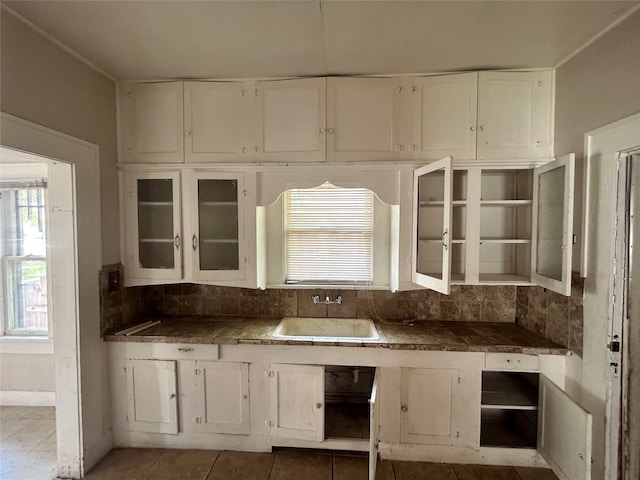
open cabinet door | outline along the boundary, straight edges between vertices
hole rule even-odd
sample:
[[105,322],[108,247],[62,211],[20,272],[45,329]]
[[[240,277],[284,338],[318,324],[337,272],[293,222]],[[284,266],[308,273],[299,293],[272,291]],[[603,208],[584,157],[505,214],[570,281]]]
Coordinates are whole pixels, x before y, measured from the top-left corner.
[[571,276],[573,221],[573,208],[575,165],[575,157],[573,153],[534,169],[533,188],[532,244],[531,265],[531,281],[536,284],[567,296],[571,294]]
[[414,171],[413,206],[413,222],[412,279],[413,283],[449,295],[451,272],[452,214],[452,189],[453,185],[452,164],[452,157],[447,157]]
[[375,480],[379,447],[379,437],[378,433],[379,427],[379,407],[380,409],[378,398],[379,372],[381,370],[377,367],[369,401],[370,409],[370,434],[369,457],[369,480]]
[[539,394],[538,451],[551,467],[560,480],[590,480],[591,473],[592,419],[592,415],[583,409],[577,404],[563,391],[544,375],[540,375]]

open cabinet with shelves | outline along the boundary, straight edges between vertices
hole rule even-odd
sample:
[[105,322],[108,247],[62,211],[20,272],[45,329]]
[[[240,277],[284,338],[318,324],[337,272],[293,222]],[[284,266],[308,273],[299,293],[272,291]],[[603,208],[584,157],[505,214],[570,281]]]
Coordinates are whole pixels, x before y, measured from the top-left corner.
[[479,257],[478,280],[482,282],[521,282],[526,283],[530,281],[531,220],[532,203],[532,179],[533,175],[531,170],[483,170],[480,174],[480,206]]
[[535,168],[473,166],[454,169],[450,157],[414,171],[414,219],[413,266],[412,279],[414,283],[447,294],[451,283],[466,284],[507,284],[524,285],[537,284],[566,295],[570,295],[574,161],[573,154]]

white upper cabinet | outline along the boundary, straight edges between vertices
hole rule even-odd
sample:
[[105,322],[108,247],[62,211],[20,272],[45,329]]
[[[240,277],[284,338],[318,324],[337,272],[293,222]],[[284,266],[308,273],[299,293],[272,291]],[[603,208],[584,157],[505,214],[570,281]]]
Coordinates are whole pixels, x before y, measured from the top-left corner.
[[127,276],[137,279],[164,280],[176,280],[182,277],[182,240],[180,177],[180,172],[148,172],[136,172],[124,178],[125,245],[125,263],[128,267]]
[[257,120],[255,157],[259,161],[325,162],[325,116],[326,78],[311,78],[304,79],[256,82]]
[[571,154],[544,165],[535,169],[533,177],[533,219],[531,265],[531,274],[533,282],[567,296],[571,294],[571,271],[573,228],[573,195],[575,171],[575,154]]
[[435,160],[449,154],[456,159],[476,159],[477,82],[478,73],[461,74],[426,77],[415,77],[413,89],[413,141],[411,148],[413,158],[423,160]]
[[185,204],[190,206],[185,212],[185,226],[184,224],[186,277],[195,280],[243,280],[245,274],[244,247],[244,195],[243,174],[230,172],[188,172],[184,174],[184,186]]
[[164,83],[142,83],[126,85],[120,103],[121,135],[121,158],[123,162],[141,163],[182,163],[184,158],[183,137],[183,82],[166,82]]
[[253,133],[252,110],[254,99],[254,90],[252,85],[239,82],[185,82],[184,86],[185,162],[228,162],[242,160],[248,161],[253,158],[254,146],[252,140]]
[[452,221],[452,196],[453,188],[452,157],[447,157],[439,161],[418,169],[414,171],[413,206],[413,221],[415,228],[413,233],[412,266],[412,281],[417,284],[440,292],[445,294],[449,293],[451,278],[451,255],[453,242]]
[[401,108],[402,80],[393,78],[327,78],[327,157],[328,161],[393,160],[400,159],[402,153],[408,154],[403,146],[402,135],[403,126]]
[[531,158],[548,158],[553,155],[552,136],[552,88],[553,74],[549,71],[541,72],[480,72],[478,84],[478,140],[477,155],[478,159]]

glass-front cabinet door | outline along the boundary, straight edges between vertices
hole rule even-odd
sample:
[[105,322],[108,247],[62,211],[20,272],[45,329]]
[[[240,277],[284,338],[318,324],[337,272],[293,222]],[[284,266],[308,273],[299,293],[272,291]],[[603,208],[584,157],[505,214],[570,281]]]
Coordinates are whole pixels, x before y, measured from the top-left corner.
[[244,251],[244,195],[243,174],[220,172],[213,173],[201,172],[190,172],[185,174],[185,201],[190,206],[186,220],[185,231],[188,256],[186,277],[198,280],[237,280],[244,279],[245,270]]
[[180,279],[182,275],[182,243],[180,218],[180,185],[178,172],[137,172],[127,177],[125,204],[127,223],[127,231],[135,232],[135,236],[129,236],[128,240],[130,244],[128,261],[132,263],[132,273],[134,278],[147,279]]
[[439,161],[430,164],[414,171],[413,206],[414,232],[412,262],[412,282],[448,295],[449,293],[451,278],[452,227],[452,193],[453,189],[452,158],[447,157]]
[[573,232],[573,197],[575,169],[575,161],[574,154],[570,154],[535,169],[533,177],[533,211],[531,265],[531,282],[565,295],[570,295],[571,289],[572,242]]

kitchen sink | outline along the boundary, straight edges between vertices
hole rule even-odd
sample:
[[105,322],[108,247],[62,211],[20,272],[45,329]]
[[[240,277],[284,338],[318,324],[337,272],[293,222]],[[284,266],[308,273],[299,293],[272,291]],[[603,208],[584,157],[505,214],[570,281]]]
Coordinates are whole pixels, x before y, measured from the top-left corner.
[[314,317],[310,318],[296,317],[284,317],[276,328],[273,337],[287,339],[301,339],[305,340],[316,339],[333,339],[357,341],[370,340],[379,340],[379,336],[372,319],[337,318],[332,318]]

